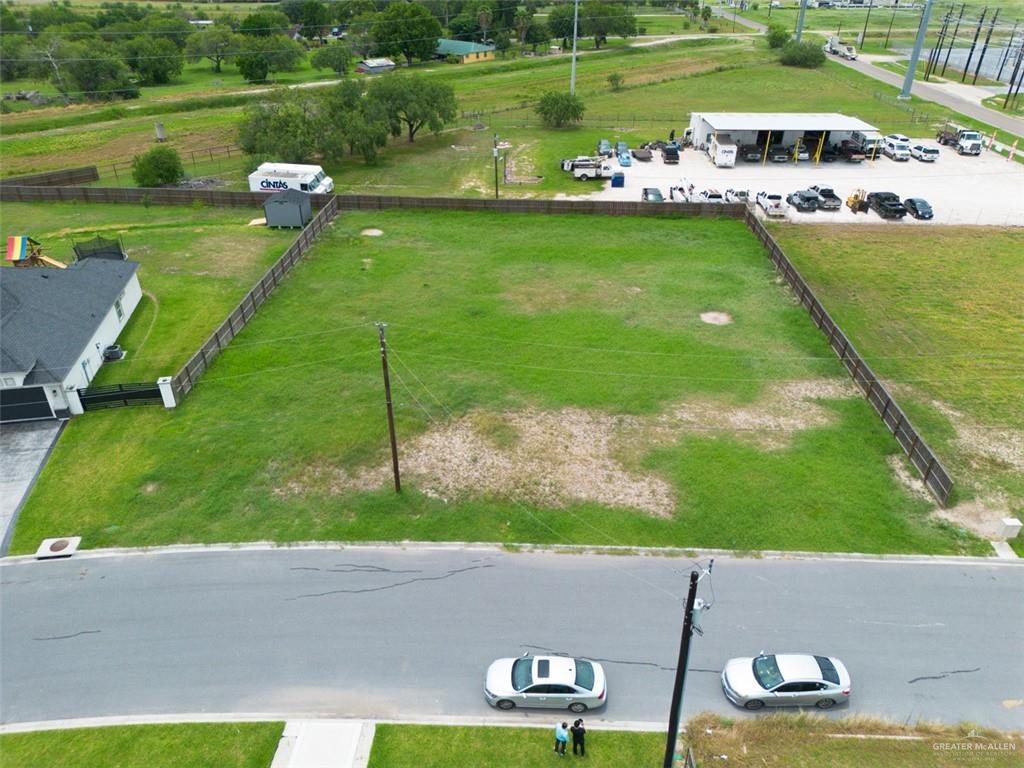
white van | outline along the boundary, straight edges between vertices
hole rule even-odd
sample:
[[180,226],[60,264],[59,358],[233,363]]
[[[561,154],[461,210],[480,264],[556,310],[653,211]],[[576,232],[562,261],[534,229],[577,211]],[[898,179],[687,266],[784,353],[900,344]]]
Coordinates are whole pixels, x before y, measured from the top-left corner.
[[892,159],[898,161],[908,161],[911,157],[910,147],[908,143],[892,139],[888,139],[883,148],[883,153]]
[[250,191],[272,193],[290,189],[311,193],[329,193],[334,191],[333,180],[325,174],[321,166],[283,163],[262,163],[248,178]]

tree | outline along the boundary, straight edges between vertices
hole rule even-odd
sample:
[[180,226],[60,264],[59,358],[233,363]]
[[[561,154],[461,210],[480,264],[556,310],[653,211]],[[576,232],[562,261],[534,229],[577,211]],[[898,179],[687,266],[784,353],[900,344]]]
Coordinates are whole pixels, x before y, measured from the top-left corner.
[[31,49],[25,36],[8,34],[3,37],[3,44],[0,48],[0,81],[8,82],[25,76],[29,73],[30,67]]
[[481,39],[485,42],[488,38],[488,31],[493,20],[493,14],[490,8],[482,5],[477,11],[476,16],[481,32]]
[[710,7],[706,5],[701,9],[700,15],[703,25],[706,25],[712,16],[712,12]]
[[825,54],[818,44],[807,42],[789,42],[781,48],[780,61],[783,65],[807,68],[814,68],[822,66],[825,62],[826,58]]
[[340,77],[346,73],[352,58],[352,51],[348,44],[340,41],[320,47],[312,54],[311,65],[317,69],[331,69]]
[[512,40],[508,33],[504,29],[495,34],[494,43],[496,50],[504,57],[507,52],[512,46]]
[[138,98],[139,91],[129,69],[118,55],[105,48],[99,48],[86,42],[68,42],[55,38],[41,41],[35,52],[57,90],[69,101],[72,94],[77,94],[91,100],[108,100],[116,98]]
[[339,24],[346,25],[359,16],[365,14],[377,14],[377,8],[373,0],[349,0],[346,2],[336,2],[331,4],[334,6],[334,18]]
[[138,75],[142,84],[147,85],[168,83],[173,76],[181,73],[183,66],[183,57],[181,52],[170,39],[141,36],[125,41],[121,46],[121,51],[125,61]]
[[303,47],[283,34],[272,37],[250,37],[245,40],[236,61],[239,71],[248,82],[260,82],[265,81],[269,72],[289,71],[294,69],[302,59],[304,52]]
[[535,53],[538,45],[545,45],[551,40],[551,31],[546,23],[542,22],[533,21],[527,31],[524,42],[532,46],[532,49]]
[[767,35],[767,40],[769,47],[774,49],[781,48],[787,44],[790,40],[790,32],[784,27],[777,25],[770,25]]
[[351,155],[360,154],[367,163],[376,162],[378,149],[387,145],[389,130],[387,118],[379,104],[363,97],[363,87],[359,81],[347,80],[324,93],[325,114],[331,135],[325,137],[325,144],[347,146]]
[[578,96],[563,92],[550,91],[543,94],[537,106],[536,111],[546,126],[556,128],[561,128],[581,121],[585,111],[585,107],[582,101]]
[[156,38],[170,40],[180,50],[184,50],[188,38],[195,30],[194,26],[190,24],[183,18],[169,14],[148,15],[144,20],[145,29],[147,33]]
[[519,9],[516,13],[514,23],[517,41],[522,44],[526,42],[526,35],[533,21],[533,14],[524,9]]
[[325,27],[329,26],[333,15],[332,10],[319,0],[287,0],[281,4],[280,9],[292,23],[301,25],[303,31],[307,31],[312,35],[318,35]]
[[547,24],[553,37],[562,39],[571,38],[573,33],[574,7],[570,4],[566,5],[558,5],[553,8],[548,16]]
[[399,2],[390,4],[384,12],[380,14],[372,30],[372,35],[378,49],[382,54],[394,56],[403,55],[410,66],[414,58],[429,60],[433,57],[437,47],[437,41],[442,32],[439,22],[424,6],[414,2],[410,3]]
[[375,45],[373,34],[373,27],[377,22],[378,14],[374,12],[360,14],[352,18],[347,28],[347,40],[355,53],[362,57],[368,57],[373,50]]
[[244,38],[228,28],[215,25],[194,33],[188,38],[186,46],[186,53],[191,61],[197,61],[203,58],[209,59],[214,65],[213,72],[221,72],[222,63],[230,62],[243,44]]
[[457,105],[453,88],[448,84],[418,77],[393,74],[374,80],[367,93],[367,99],[385,115],[392,135],[401,136],[403,124],[407,129],[409,143],[413,142],[417,132],[425,126],[435,133],[456,117]]
[[603,3],[598,0],[591,0],[580,7],[580,24],[583,36],[593,36],[596,50],[606,41],[608,36],[612,35],[624,37],[635,36],[637,33],[635,16],[632,11],[621,5]]
[[246,106],[239,129],[239,143],[243,150],[251,155],[278,158],[284,162],[305,163],[321,152],[321,142],[325,135],[323,128],[323,114],[316,94],[308,91],[290,90],[278,94],[269,101]]
[[177,183],[184,177],[184,169],[178,153],[169,146],[156,146],[141,156],[135,156],[132,163],[132,177],[140,187],[158,187],[163,185]]
[[261,11],[247,15],[237,30],[242,34],[255,37],[269,37],[286,33],[290,26],[290,21],[285,14],[274,11]]

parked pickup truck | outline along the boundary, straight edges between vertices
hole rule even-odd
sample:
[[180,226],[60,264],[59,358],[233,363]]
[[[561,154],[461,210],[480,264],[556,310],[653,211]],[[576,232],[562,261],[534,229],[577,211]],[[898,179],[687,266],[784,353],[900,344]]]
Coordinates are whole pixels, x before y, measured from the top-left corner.
[[982,137],[978,131],[953,126],[947,127],[937,133],[936,139],[940,145],[955,147],[959,155],[980,155],[982,147]]
[[585,167],[589,168],[599,166],[603,161],[603,157],[581,156],[574,158],[561,159],[561,169],[568,172],[574,171],[577,167],[581,168]]
[[821,185],[815,185],[809,188],[819,196],[818,207],[823,210],[839,210],[842,206],[842,201],[840,197],[836,195],[832,187]]
[[891,192],[874,192],[868,194],[866,200],[869,208],[875,211],[878,215],[884,219],[901,219],[907,214],[907,210],[897,195]]
[[862,163],[865,159],[865,154],[859,144],[850,140],[842,140],[840,147],[840,154],[846,162],[853,163]]
[[573,168],[573,175],[577,180],[586,181],[590,179],[609,178],[612,176],[613,172],[612,166],[606,162],[595,165],[575,165]]
[[785,217],[786,213],[786,206],[780,194],[761,192],[756,197],[757,205],[762,208],[766,216],[774,218],[779,217]]

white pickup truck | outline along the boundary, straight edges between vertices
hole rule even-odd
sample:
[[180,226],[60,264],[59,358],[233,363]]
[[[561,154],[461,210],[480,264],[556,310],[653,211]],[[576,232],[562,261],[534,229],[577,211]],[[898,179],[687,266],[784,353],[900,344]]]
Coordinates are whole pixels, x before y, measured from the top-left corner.
[[786,217],[786,204],[781,195],[767,192],[760,192],[756,197],[757,205],[762,208],[766,216],[773,218]]

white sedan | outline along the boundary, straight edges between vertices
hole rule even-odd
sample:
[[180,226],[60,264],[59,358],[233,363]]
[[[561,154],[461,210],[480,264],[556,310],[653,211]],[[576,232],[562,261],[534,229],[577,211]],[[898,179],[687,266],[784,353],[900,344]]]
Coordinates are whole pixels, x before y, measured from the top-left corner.
[[912,146],[910,150],[912,157],[920,161],[927,162],[934,162],[939,158],[940,152],[937,148],[924,146],[926,145],[917,144]]
[[518,707],[565,709],[580,713],[603,706],[607,698],[607,683],[603,668],[598,662],[559,656],[524,656],[516,658],[504,658],[494,661],[487,670],[484,694],[489,704],[503,710],[511,710]]
[[726,663],[721,676],[723,692],[732,703],[750,710],[757,710],[767,706],[815,706],[822,709],[828,709],[839,703],[847,702],[852,691],[850,674],[838,658],[806,654],[767,654],[763,652],[756,657],[731,659]]

